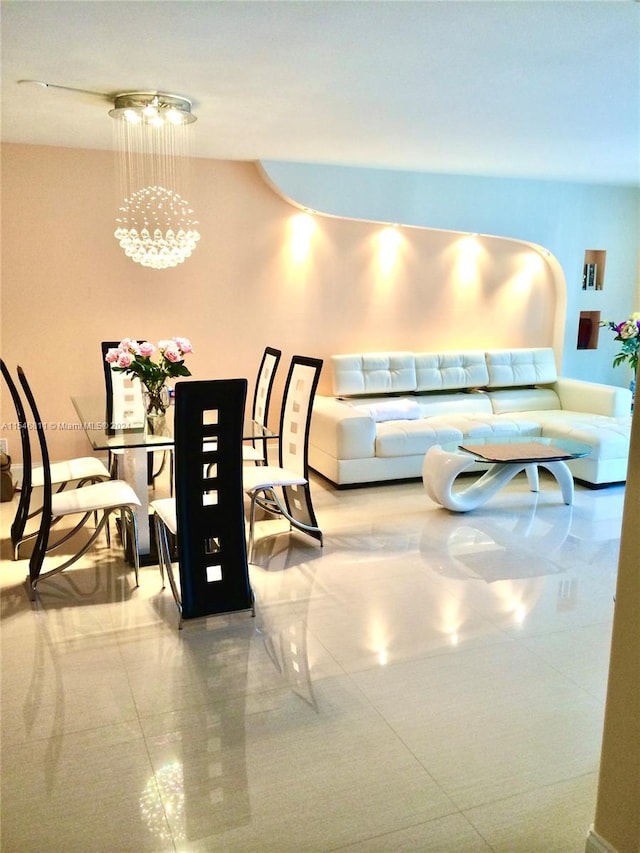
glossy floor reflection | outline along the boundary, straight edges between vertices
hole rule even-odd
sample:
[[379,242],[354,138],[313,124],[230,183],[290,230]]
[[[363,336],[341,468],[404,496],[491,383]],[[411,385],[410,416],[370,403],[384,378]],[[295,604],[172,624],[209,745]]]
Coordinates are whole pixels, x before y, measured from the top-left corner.
[[245,612],[189,622],[181,632],[170,592],[161,590],[157,567],[143,568],[139,590],[118,551],[102,545],[68,573],[41,584],[38,604],[32,608],[24,590],[27,561],[12,562],[7,537],[13,508],[2,503],[2,850],[12,853],[31,851],[292,851],[385,851],[581,853],[593,819],[624,488],[591,491],[577,486],[574,507],[563,506],[553,480],[544,478],[537,496],[520,476],[482,509],[456,516],[430,502],[420,482],[339,492],[314,480],[315,507],[326,538],[324,548],[298,534],[270,535],[285,525],[264,520],[251,577],[257,601],[256,618]]

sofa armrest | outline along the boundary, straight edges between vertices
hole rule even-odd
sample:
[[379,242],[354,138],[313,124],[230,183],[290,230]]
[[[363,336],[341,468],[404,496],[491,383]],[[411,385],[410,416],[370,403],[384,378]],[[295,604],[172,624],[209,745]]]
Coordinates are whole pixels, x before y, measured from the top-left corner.
[[376,427],[374,419],[370,414],[361,412],[333,397],[316,396],[314,400],[310,434],[310,443],[320,448],[326,453],[337,459],[369,458],[375,456],[375,443]]
[[574,379],[560,377],[553,385],[560,399],[562,407],[565,410],[590,413],[617,417],[630,416],[632,397],[630,390],[622,387]]

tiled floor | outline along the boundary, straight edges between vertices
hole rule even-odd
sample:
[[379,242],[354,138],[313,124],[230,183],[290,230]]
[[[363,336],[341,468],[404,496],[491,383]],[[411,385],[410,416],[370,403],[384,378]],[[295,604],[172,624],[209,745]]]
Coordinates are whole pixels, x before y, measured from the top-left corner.
[[7,538],[12,506],[2,503],[2,853],[37,851],[249,851],[283,853],[309,851],[432,851],[436,853],[582,853],[594,812],[623,490],[622,486],[594,492],[578,487],[573,508],[563,505],[552,480],[543,478],[539,495],[531,494],[522,475],[483,508],[457,516],[432,504],[419,483],[337,492],[314,480],[315,506],[326,537],[324,549],[299,535],[266,536],[285,527],[278,521],[263,522],[252,580],[257,600],[256,618],[245,612],[189,622],[181,632],[169,590],[161,591],[157,568],[143,568],[139,590],[117,551],[102,546],[65,575],[41,584],[38,604],[32,608],[23,587],[27,561],[11,562]]

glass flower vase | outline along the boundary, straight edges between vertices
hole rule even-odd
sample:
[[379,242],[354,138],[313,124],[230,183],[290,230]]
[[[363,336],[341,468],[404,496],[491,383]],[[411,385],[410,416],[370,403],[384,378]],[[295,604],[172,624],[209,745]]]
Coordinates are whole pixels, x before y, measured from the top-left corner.
[[145,411],[145,415],[144,430],[146,435],[169,435],[168,431],[166,417],[166,412],[170,402],[169,392],[165,384],[151,388],[143,385],[143,396]]

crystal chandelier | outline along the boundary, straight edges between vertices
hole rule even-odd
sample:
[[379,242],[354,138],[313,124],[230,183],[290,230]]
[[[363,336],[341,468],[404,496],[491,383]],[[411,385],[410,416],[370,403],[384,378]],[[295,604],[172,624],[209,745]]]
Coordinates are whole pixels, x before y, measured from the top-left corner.
[[190,167],[188,126],[197,120],[191,111],[191,102],[183,97],[154,92],[123,93],[114,98],[114,107],[109,113],[116,121],[115,139],[120,179],[120,207],[114,234],[127,256],[143,266],[159,269],[177,266],[190,256],[200,238],[193,212],[184,196]]

